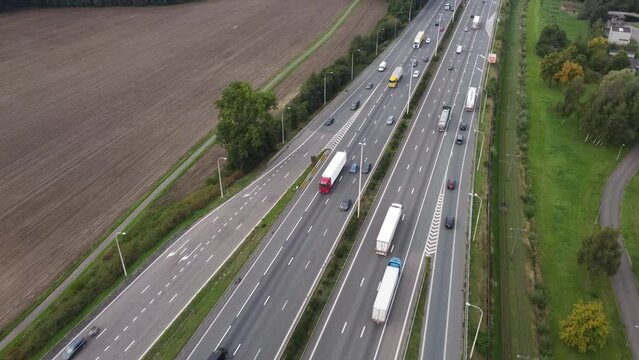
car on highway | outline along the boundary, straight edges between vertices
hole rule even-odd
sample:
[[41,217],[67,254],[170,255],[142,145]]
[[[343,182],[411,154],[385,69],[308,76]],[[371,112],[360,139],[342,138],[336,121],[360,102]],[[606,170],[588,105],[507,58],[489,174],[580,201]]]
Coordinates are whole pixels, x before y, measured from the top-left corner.
[[370,173],[370,172],[372,168],[372,163],[367,163],[362,166],[362,171],[361,169],[362,174],[366,174]]
[[423,58],[423,60],[425,63],[429,62],[429,57],[427,56]]
[[459,129],[463,131],[467,130],[468,124],[465,122],[461,122],[460,125]]
[[456,180],[452,177],[447,179],[447,189],[452,190],[454,190],[456,185]]
[[392,115],[388,117],[386,121],[386,125],[393,125],[395,119],[396,118]]
[[429,37],[427,37],[425,41],[426,44],[430,44],[431,42],[431,38]]
[[339,209],[342,211],[348,211],[350,208],[352,204],[352,200],[350,199],[345,199],[347,200],[342,200],[339,205]]
[[62,357],[63,360],[68,360],[72,359],[86,346],[87,342],[86,338],[82,337],[79,337],[70,343],[64,351]]
[[468,32],[468,27],[464,27],[464,32]]
[[371,82],[367,83],[366,88],[368,90],[372,89],[373,88],[373,84],[374,83]]
[[208,358],[207,360],[224,360],[227,358],[228,352],[225,348],[221,347],[220,347],[214,351]]
[[434,26],[437,27],[439,26],[439,22],[436,22]]
[[443,32],[445,29],[445,27],[440,27],[439,30],[441,32]]
[[411,63],[412,67],[416,67],[418,64],[418,63],[417,59],[411,59]]
[[460,134],[459,133],[456,137],[456,141],[455,139],[456,144],[461,145],[464,143],[464,136]]
[[450,63],[447,68],[449,71],[450,71],[454,69],[454,65],[451,63]]
[[419,77],[419,70],[415,70],[413,73],[413,77],[415,78]]
[[448,229],[453,229],[454,227],[455,221],[455,217],[453,216],[446,216],[445,219],[445,228]]
[[331,125],[335,122],[335,118],[334,117],[330,117],[332,118],[327,119],[324,124],[325,126],[329,126]]
[[351,105],[350,109],[353,110],[353,111],[358,109],[360,105],[360,100],[356,100],[358,101],[353,102]]
[[353,163],[350,167],[349,169],[349,173],[354,174],[358,172],[359,167],[357,163]]

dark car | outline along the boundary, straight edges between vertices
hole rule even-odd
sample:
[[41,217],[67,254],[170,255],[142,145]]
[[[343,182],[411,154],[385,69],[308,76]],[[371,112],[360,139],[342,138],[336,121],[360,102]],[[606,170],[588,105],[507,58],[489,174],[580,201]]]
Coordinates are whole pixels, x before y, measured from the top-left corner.
[[339,209],[342,211],[348,211],[350,208],[352,204],[352,200],[348,199],[344,200],[342,200],[339,205]]
[[69,344],[65,350],[64,350],[62,358],[65,360],[68,360],[73,358],[85,347],[87,342],[85,338],[83,337],[79,337]]
[[455,222],[455,218],[452,216],[446,216],[445,219],[445,228],[449,229],[453,229],[454,227]]
[[370,172],[372,168],[372,164],[371,163],[367,163],[363,165],[362,170],[361,169],[362,174],[366,174],[370,173]]
[[351,105],[350,109],[353,110],[357,110],[359,108],[360,104],[360,100],[358,100],[351,104]]
[[367,83],[366,88],[368,90],[372,89],[373,88],[373,84],[374,83],[371,82]]
[[447,188],[450,190],[454,190],[456,185],[456,180],[452,177],[447,180]]
[[452,63],[448,65],[447,69],[449,70],[453,70],[454,69],[454,65]]
[[461,122],[460,125],[459,129],[463,131],[467,130],[468,124],[465,122]]
[[227,357],[228,352],[225,348],[221,347],[220,347],[212,353],[208,358],[207,360],[225,360]]
[[439,30],[441,32],[443,32],[445,29],[445,27],[440,27]]
[[359,167],[357,163],[353,163],[350,167],[349,169],[349,173],[353,174],[357,173],[358,169],[359,169]]
[[411,59],[411,63],[412,67],[417,67],[418,65],[418,63],[417,59]]
[[436,22],[434,26],[437,27],[439,26],[439,22]]
[[456,141],[455,139],[456,144],[461,145],[464,143],[464,136],[460,134],[458,136],[457,134]]
[[427,56],[423,58],[423,61],[427,63],[429,61],[429,57]]
[[335,118],[334,117],[330,117],[332,118],[327,119],[324,124],[325,126],[329,126],[331,125],[335,122]]

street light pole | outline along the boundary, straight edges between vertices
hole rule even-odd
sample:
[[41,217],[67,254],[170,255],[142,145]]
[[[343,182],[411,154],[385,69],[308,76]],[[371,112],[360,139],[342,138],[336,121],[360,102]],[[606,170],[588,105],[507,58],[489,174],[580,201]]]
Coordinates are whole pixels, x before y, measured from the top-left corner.
[[482,153],[484,142],[485,136],[483,132],[479,130],[475,129],[474,130],[474,131],[482,135],[482,139],[479,156],[479,159],[476,167],[476,171],[478,171],[480,163],[481,163]]
[[412,8],[413,1],[411,0],[409,8],[409,13],[408,22],[410,23],[411,20]]
[[118,235],[126,235],[126,233],[124,232],[117,232],[115,236],[116,244],[119,254],[125,277],[128,277],[127,271],[125,265],[123,258],[123,257],[120,246],[119,245],[118,239]]
[[375,54],[377,57],[378,53],[378,49],[379,37],[379,32],[384,30],[384,28],[381,29],[377,31],[376,40],[376,49]]
[[619,150],[616,160],[617,161],[619,160],[620,154],[622,150],[625,145],[626,144],[622,144]]
[[395,17],[394,33],[394,37],[396,37],[397,28],[397,24],[399,16],[399,15],[404,14],[406,13],[404,12],[400,12],[396,14]]
[[480,317],[477,328],[470,354],[469,359],[472,359],[472,357],[477,338],[483,316],[483,312],[482,309],[468,302],[466,302],[466,305],[478,309],[480,312]]
[[437,56],[439,43],[439,39],[440,27],[442,26],[441,21],[442,15],[444,14],[440,13],[439,15],[438,22],[439,25],[437,31],[436,43],[436,47],[434,52],[434,56]]
[[329,74],[333,74],[333,72],[327,72],[326,74],[325,72],[324,79],[324,105],[326,105],[326,83],[327,75]]
[[[411,94],[412,84],[412,80],[413,74],[409,74],[409,91],[407,99],[407,104],[406,106],[407,110],[407,114],[410,110],[409,108],[410,104]],[[415,59],[411,59],[411,63],[413,61],[418,61]]]
[[357,52],[362,51],[359,49],[357,49],[352,52],[351,70],[351,80],[353,80],[354,74],[354,53]]
[[473,233],[473,237],[472,241],[474,242],[475,241],[475,237],[477,232],[478,224],[480,216],[482,205],[483,202],[481,197],[476,193],[469,193],[470,196],[473,196],[479,199],[480,202],[477,217],[475,227],[475,229]]
[[362,177],[363,161],[363,150],[366,143],[365,143],[359,142],[361,143],[357,143],[361,146],[360,161],[360,167],[359,182],[358,189],[357,210],[357,218],[359,218],[360,214],[361,194],[361,181]]
[[217,159],[217,165],[218,173],[220,188],[221,198],[224,198],[222,183],[220,165],[220,160],[227,160],[227,158],[223,157],[221,157]]
[[283,108],[282,115],[281,125],[282,129],[282,144],[286,143],[285,142],[284,124],[284,120],[285,110],[288,109],[290,110],[291,109],[290,106],[286,106],[288,107]]

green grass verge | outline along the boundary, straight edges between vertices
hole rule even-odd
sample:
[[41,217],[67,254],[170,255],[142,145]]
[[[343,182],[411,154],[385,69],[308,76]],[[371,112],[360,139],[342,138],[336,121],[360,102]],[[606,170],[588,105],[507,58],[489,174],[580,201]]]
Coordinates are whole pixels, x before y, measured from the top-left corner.
[[198,294],[188,306],[164,333],[144,357],[144,359],[176,359],[189,340],[197,330],[229,286],[268,232],[270,228],[287,206],[296,193],[296,188],[300,186],[312,168],[310,165],[249,235],[244,242]]
[[306,60],[318,49],[331,38],[340,27],[352,13],[355,8],[360,2],[360,0],[353,0],[352,2],[343,14],[332,23],[326,32],[321,35],[306,51],[296,58],[292,60],[278,73],[262,87],[262,91],[272,90],[276,87],[292,72],[297,68]]
[[[614,168],[616,153],[615,149],[597,147],[584,143],[584,136],[580,133],[575,118],[569,119],[562,127],[562,119],[551,110],[552,106],[563,97],[560,88],[548,88],[539,77],[540,60],[534,53],[535,44],[542,27],[553,20],[559,24],[573,41],[579,34],[586,36],[586,23],[558,10],[561,4],[561,0],[544,0],[530,2],[528,22],[528,85],[530,124],[530,142],[529,151],[536,206],[535,214],[539,246],[539,258],[546,288],[554,357],[558,359],[630,359],[630,353],[625,347],[625,338],[610,283],[607,278],[593,279],[588,276],[584,268],[577,265],[577,254],[583,238],[595,229],[600,198],[606,179]],[[570,313],[572,305],[579,300],[587,301],[597,299],[603,302],[611,333],[603,350],[593,353],[581,354],[563,344],[558,338],[559,322]]]
[[431,268],[431,259],[429,256],[426,260],[425,268],[425,272],[423,276],[422,285],[413,319],[405,356],[403,360],[419,360],[419,354],[424,316],[426,300],[428,296],[428,292]]
[[625,244],[631,259],[634,274],[639,279],[639,176],[635,175],[627,187],[625,192],[622,206],[621,221],[622,222],[621,226]]

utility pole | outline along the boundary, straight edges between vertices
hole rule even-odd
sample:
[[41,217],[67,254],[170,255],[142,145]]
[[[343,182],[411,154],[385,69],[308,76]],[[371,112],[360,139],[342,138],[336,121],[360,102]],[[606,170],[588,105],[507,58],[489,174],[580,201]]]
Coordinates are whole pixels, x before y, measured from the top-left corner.
[[520,239],[520,234],[527,231],[526,229],[518,227],[514,228],[512,226],[509,230],[514,232],[514,236],[513,243],[511,248],[511,252],[510,256],[511,260],[514,254],[514,249],[515,245]]

